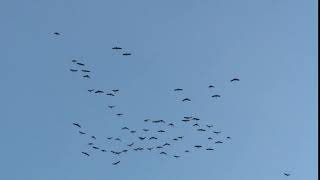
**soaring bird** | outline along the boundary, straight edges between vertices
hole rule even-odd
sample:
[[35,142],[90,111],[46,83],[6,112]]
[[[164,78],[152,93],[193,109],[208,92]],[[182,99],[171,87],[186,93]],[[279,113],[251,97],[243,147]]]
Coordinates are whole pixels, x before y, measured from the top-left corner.
[[143,140],[147,137],[139,137],[140,140]]
[[112,165],[116,165],[120,163],[120,161],[119,161],[112,163]]
[[162,152],[159,154],[167,155],[167,153],[166,152]]
[[123,127],[122,130],[129,130],[129,128],[127,127]]
[[182,100],[183,102],[190,101],[192,100],[188,98],[185,98]]
[[195,145],[194,147],[199,148],[203,147],[200,145]]
[[162,133],[166,131],[163,130],[159,130],[158,132]]
[[155,148],[159,149],[164,148],[162,146],[158,146]]
[[92,143],[88,143],[89,146],[90,144],[90,146],[94,144]]
[[186,154],[187,153],[191,152],[189,150],[185,150]]
[[184,90],[180,88],[176,88],[176,89],[173,90],[175,91],[182,91]]
[[133,130],[131,131],[129,132],[131,133],[135,133],[137,132]]
[[165,146],[169,146],[171,144],[168,143],[166,143],[162,146],[164,147]]
[[183,136],[180,136],[177,138],[182,139],[183,139]]
[[286,176],[290,176],[292,174],[286,173],[282,173]]
[[195,126],[199,127],[199,124],[197,123],[192,126]]
[[92,139],[96,139],[96,137],[95,136],[91,136]]
[[213,140],[213,138],[211,137],[209,137],[208,140]]
[[111,96],[115,96],[115,95],[111,93],[107,93],[106,95]]
[[235,81],[239,81],[241,80],[237,78],[233,78],[233,79],[229,81],[233,82]]
[[153,140],[151,139],[157,140],[159,138],[154,137],[150,137],[149,140]]
[[192,118],[192,120],[199,121],[201,119],[197,118]]
[[147,148],[150,152],[153,148],[152,146],[151,148]]
[[176,138],[172,139],[175,141],[178,141],[178,139]]
[[121,50],[123,48],[119,47],[114,47],[111,49],[116,50]]
[[229,136],[225,137],[228,139],[231,139],[231,137]]
[[103,93],[105,92],[101,90],[97,90],[97,91],[94,92],[96,93]]
[[83,78],[87,78],[90,79],[90,76],[88,75],[84,75]]
[[108,140],[110,140],[114,137],[107,137]]
[[169,123],[168,126],[174,127],[174,124],[173,123]]
[[89,89],[88,92],[92,93],[94,90],[95,89]]
[[83,154],[87,156],[91,156],[86,152],[82,152],[82,154]]
[[121,113],[119,113],[115,115],[119,116],[122,116],[124,114]]
[[100,150],[103,152],[106,152],[106,150],[104,149]]
[[145,119],[144,122],[146,122],[150,121],[150,119]]
[[78,127],[81,128],[81,125],[77,123],[73,123],[73,125]]
[[148,131],[150,130],[148,129],[143,129],[143,131],[147,132]]
[[217,134],[217,135],[221,133],[221,131],[214,131],[213,133]]
[[205,125],[209,128],[212,128],[214,126],[210,124],[211,125]]
[[185,116],[184,119],[192,119],[192,117],[190,116]]
[[215,88],[215,86],[211,85],[209,85],[208,88]]
[[191,120],[187,119],[184,119],[181,121],[185,122],[189,122]]
[[83,63],[77,62],[76,64],[80,66],[85,66],[85,64]]
[[74,59],[74,60],[71,61],[74,63],[76,63],[78,61]]
[[88,70],[83,69],[83,70],[80,71],[85,72],[87,73],[92,71]]
[[132,54],[130,53],[124,53],[121,55],[126,56],[130,56]]
[[70,69],[71,72],[77,72],[79,70],[74,69]]
[[115,89],[113,90],[111,91],[115,93],[119,92],[119,89]]
[[159,120],[159,122],[164,123],[166,122],[163,120]]
[[53,34],[58,36],[61,35],[59,32],[54,32]]
[[91,148],[98,149],[99,149],[99,147],[94,146]]
[[203,129],[197,129],[198,131],[202,131],[203,132],[207,130]]
[[107,106],[111,109],[116,107],[117,106],[111,105]]
[[126,145],[130,147],[134,145],[134,142],[131,142],[133,143]]
[[224,142],[221,141],[216,141],[215,144],[220,144]]
[[218,95],[213,95],[210,97],[214,98],[218,98],[222,96]]
[[126,149],[121,151],[124,153],[128,152],[128,150]]
[[87,133],[80,131],[78,132],[83,135]]
[[172,157],[179,158],[181,156],[175,155]]
[[122,140],[120,138],[117,138],[113,140],[120,141]]
[[205,150],[211,151],[215,149],[212,148],[208,148]]

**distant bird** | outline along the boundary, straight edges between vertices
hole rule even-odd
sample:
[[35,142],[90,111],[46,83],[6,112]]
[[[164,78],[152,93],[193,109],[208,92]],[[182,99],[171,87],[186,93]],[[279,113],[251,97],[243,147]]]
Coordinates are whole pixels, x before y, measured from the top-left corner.
[[192,100],[188,98],[185,98],[182,100],[183,102],[190,101]]
[[122,150],[123,153],[125,153],[129,151],[125,149],[126,150]]
[[87,133],[80,131],[78,132],[83,135]]
[[143,131],[147,132],[148,131],[150,130],[148,129],[143,129]]
[[182,91],[184,90],[180,88],[176,88],[176,89],[173,90],[175,91]]
[[74,59],[74,60],[71,61],[74,63],[76,63],[78,61]]
[[231,139],[231,137],[229,136],[225,137],[228,139]]
[[159,154],[167,155],[167,153],[166,152],[162,152]]
[[213,140],[213,138],[211,137],[207,138],[210,140]]
[[53,34],[58,36],[61,35],[59,32],[54,32]]
[[183,139],[183,136],[180,136],[177,138],[182,139]]
[[114,90],[111,91],[115,93],[119,92],[119,90],[118,89],[114,89]]
[[187,119],[184,119],[181,121],[185,122],[189,122],[191,120]]
[[86,152],[82,152],[82,154],[83,154],[87,156],[91,156]]
[[91,93],[95,90],[93,89],[92,89],[87,90]]
[[98,149],[99,149],[99,147],[94,146],[91,148]]
[[134,145],[134,142],[131,142],[133,143],[126,145],[130,147]]
[[190,116],[185,116],[184,119],[192,119],[192,117]]
[[162,133],[166,131],[163,130],[159,130],[158,132]]
[[195,123],[197,124],[192,125],[195,126],[199,127],[199,124]]
[[210,97],[215,98],[220,98],[222,96],[218,95],[213,95]]
[[162,146],[164,147],[165,146],[169,146],[171,144],[168,143],[166,143]]
[[121,50],[123,48],[119,47],[114,47],[111,49],[116,50]]
[[195,145],[194,147],[199,148],[203,147],[200,145]]
[[92,143],[88,143],[89,146],[90,144],[90,146],[94,144]]
[[73,123],[73,125],[78,127],[81,128],[80,124],[76,123]]
[[152,139],[156,140],[159,138],[154,137],[150,137],[149,140],[154,140]]
[[215,88],[215,86],[211,85],[209,85],[208,88]]
[[178,141],[178,139],[176,138],[172,139],[175,141]]
[[131,131],[129,132],[131,133],[135,133],[137,132],[133,130]]
[[192,118],[192,120],[199,121],[201,119],[197,118]]
[[164,148],[162,146],[158,146],[155,148],[159,149]]
[[164,123],[166,122],[163,120],[159,120],[159,122]]
[[203,132],[207,130],[203,129],[197,129],[198,131],[202,131]]
[[150,119],[145,119],[144,122],[146,122],[150,121]]
[[221,141],[216,141],[215,144],[220,144],[224,142]]
[[107,106],[111,109],[116,107],[117,106],[111,105]]
[[168,126],[174,127],[174,124],[173,123],[169,123]]
[[106,152],[106,150],[104,149],[100,150],[103,152]]
[[130,56],[132,54],[130,53],[124,53],[121,55],[126,56]]
[[215,149],[212,148],[208,148],[205,150],[211,151]]
[[140,140],[143,140],[147,137],[139,137]]
[[151,148],[147,148],[150,152],[153,148],[152,146]]
[[127,127],[123,127],[122,130],[129,130],[129,128]]
[[80,66],[85,66],[85,64],[83,63],[77,62],[76,64]]
[[88,70],[84,70],[84,69],[80,71],[85,72],[87,73],[92,71]]
[[240,79],[236,78],[232,78],[234,79],[230,80],[231,82],[240,81]]
[[174,155],[173,157],[178,158],[181,156]]
[[121,139],[119,138],[114,139],[117,141],[121,141]]
[[205,125],[209,128],[212,128],[214,126],[212,125]]
[[112,163],[112,165],[116,165],[120,163],[120,161],[119,161]]
[[96,139],[96,137],[95,136],[91,136],[92,139]]
[[97,90],[97,91],[94,92],[96,93],[103,93],[105,92],[101,90]]
[[114,137],[107,137],[108,140],[110,140]]
[[89,79],[92,78],[88,75],[84,75],[83,78],[87,78]]
[[286,173],[282,173],[286,176],[290,176],[292,174]]
[[221,131],[214,131],[213,133],[217,134],[217,135],[221,133]]
[[119,113],[115,115],[119,116],[122,116],[124,114],[121,113]]
[[185,150],[186,154],[187,153],[191,152],[189,150]]
[[79,70],[74,69],[70,69],[71,72],[77,72]]
[[115,96],[115,95],[111,93],[108,93],[105,95],[110,96]]

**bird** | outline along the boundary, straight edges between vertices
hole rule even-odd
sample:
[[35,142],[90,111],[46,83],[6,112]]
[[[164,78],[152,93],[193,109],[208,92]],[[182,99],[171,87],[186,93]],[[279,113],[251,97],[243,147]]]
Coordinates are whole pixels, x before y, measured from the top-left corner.
[[119,113],[115,115],[119,116],[122,116],[124,114],[121,113]]
[[83,63],[77,62],[76,64],[80,66],[85,66],[85,64]]
[[81,125],[77,123],[73,123],[73,125],[78,127],[81,128]]
[[111,96],[115,96],[115,95],[111,93],[107,93],[106,95]]
[[126,150],[122,150],[123,153],[125,153],[129,151],[125,149]]
[[94,90],[95,89],[89,89],[88,92],[92,93]]
[[181,156],[174,155],[173,157],[178,158]]
[[106,152],[106,150],[104,149],[100,150],[103,152]]
[[199,121],[201,119],[197,118],[192,118],[192,120]]
[[91,156],[86,152],[82,152],[82,154],[83,154],[87,156]]
[[192,125],[195,126],[199,127],[199,124],[195,123],[197,124]]
[[207,130],[203,129],[197,129],[198,131],[202,131],[203,132]]
[[191,120],[187,119],[184,119],[181,121],[185,122],[189,122]]
[[282,173],[286,176],[290,176],[292,174],[286,173]]
[[184,90],[180,88],[176,88],[176,89],[173,90],[175,91],[182,91]]
[[155,137],[150,137],[149,140],[155,139],[153,140],[159,139]]
[[209,85],[208,88],[215,88],[215,86],[211,85]]
[[213,138],[211,137],[207,138],[210,140],[213,140]]
[[159,130],[158,132],[162,133],[166,131],[163,130]]
[[120,163],[120,161],[119,161],[112,163],[112,165],[116,165]]
[[218,98],[222,96],[218,95],[213,95],[210,97],[214,98]]
[[59,32],[54,32],[53,34],[58,36],[61,35]]
[[214,126],[212,125],[205,125],[209,128],[212,128]]
[[70,62],[76,63],[78,61],[74,59]]
[[174,127],[174,124],[173,123],[169,123],[168,126]]
[[118,89],[114,89],[114,90],[111,91],[115,93],[119,92],[119,90]]
[[83,135],[87,133],[80,131],[78,132]]
[[121,55],[126,56],[130,56],[132,54],[130,53],[124,53]]
[[178,141],[178,139],[176,138],[172,139],[175,141]]
[[192,100],[188,98],[185,98],[182,100],[183,102],[190,101]]
[[83,78],[89,78],[90,80],[90,76],[88,75],[84,75]]
[[114,137],[107,137],[108,140],[110,140]]
[[143,131],[147,132],[148,131],[150,130],[148,129],[143,129]]
[[96,139],[96,137],[95,136],[91,136],[92,139]]
[[180,136],[177,138],[182,139],[183,139],[183,136]]
[[150,121],[150,119],[145,119],[144,122],[146,122]]
[[162,146],[158,146],[155,148],[159,149],[164,148]]
[[189,150],[185,150],[186,154],[187,153],[191,152]]
[[241,80],[237,78],[232,78],[234,79],[230,80],[230,82],[239,81]]
[[92,143],[88,143],[89,146],[90,144],[90,146],[94,144]]
[[151,148],[147,148],[150,152],[153,148],[152,146]]
[[225,137],[228,139],[231,139],[231,137],[229,136]]
[[221,133],[221,131],[214,131],[213,133],[217,134],[217,135]]
[[70,69],[71,72],[77,72],[79,70],[75,69]]
[[185,116],[184,119],[192,119],[194,117],[189,116]]
[[211,151],[215,149],[212,148],[208,148],[205,150]]
[[123,48],[119,47],[114,47],[111,49],[116,50],[121,50]]
[[111,109],[116,107],[117,106],[111,105],[107,106]]
[[121,139],[119,138],[114,139],[117,141],[121,141]]
[[162,152],[159,154],[167,155],[167,153],[166,152]]
[[135,133],[137,132],[133,130],[131,131],[129,132],[131,133]]
[[130,147],[134,145],[134,142],[131,142],[133,143],[126,145]]
[[221,141],[216,141],[215,144],[220,144],[224,142]]
[[83,70],[80,71],[85,72],[87,73],[92,71],[88,70],[83,69]]
[[94,92],[97,94],[98,93],[104,93],[104,91],[100,90],[98,90]]
[[123,127],[122,130],[129,130],[129,128],[127,127]]
[[143,140],[147,137],[139,137],[140,140]]
[[200,145],[195,145],[194,147],[199,148],[203,147]]
[[91,148],[98,149],[99,149],[99,147],[94,146]]
[[168,143],[166,143],[162,146],[164,147],[165,146],[169,146],[171,144]]

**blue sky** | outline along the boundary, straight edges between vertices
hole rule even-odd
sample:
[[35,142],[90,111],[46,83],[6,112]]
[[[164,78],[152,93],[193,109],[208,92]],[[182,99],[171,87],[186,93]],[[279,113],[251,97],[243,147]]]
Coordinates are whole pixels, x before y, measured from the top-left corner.
[[[34,0],[30,1],[4,0],[0,2],[1,35],[0,48],[1,69],[0,73],[1,91],[0,97],[1,143],[0,179],[27,179],[40,180],[73,179],[84,180],[88,179],[191,180],[197,179],[248,180],[316,179],[318,172],[317,138],[318,70],[317,0],[296,0],[268,1],[256,0],[174,1],[126,0],[110,1],[58,0],[54,1]],[[147,126],[142,121],[147,118],[162,119],[182,124],[167,134],[168,138],[182,134],[186,136],[183,142],[171,147],[170,153],[183,154],[180,159],[163,157],[156,153],[134,152],[118,157],[108,153],[95,152],[86,145],[90,140],[87,136],[80,136],[72,123],[79,122],[87,133],[97,136],[96,144],[107,149],[120,148],[120,143],[105,141],[106,136],[118,136],[129,142],[136,138],[118,129],[125,126],[137,129]],[[195,151],[186,155],[179,152],[196,143],[207,145],[206,137],[196,133],[179,122],[185,115],[193,115],[201,118],[202,123],[213,124],[215,129],[223,131],[221,137],[231,136],[232,140],[216,147],[214,152]],[[73,58],[85,63],[92,72],[92,80],[83,80],[79,74],[68,72]],[[119,97],[92,96],[86,90],[91,88],[120,89]],[[125,58],[110,49],[114,46],[121,46],[134,55]],[[234,85],[228,82],[236,76],[242,80]],[[180,99],[189,96],[193,102],[183,104]],[[185,89],[181,94],[173,93],[173,89],[179,87]],[[80,151],[90,151],[91,157],[86,159]],[[111,104],[117,105],[117,109],[110,111],[105,107]],[[209,97],[213,94],[221,94],[222,98],[215,100]],[[287,178],[281,174],[286,171],[293,174]],[[118,166],[112,166],[111,162],[122,160]],[[214,90],[208,91],[209,84],[217,86]],[[120,118],[114,116],[118,112],[126,114]],[[59,37],[52,35],[56,31],[63,33]],[[156,130],[156,126],[148,125],[152,129]]]

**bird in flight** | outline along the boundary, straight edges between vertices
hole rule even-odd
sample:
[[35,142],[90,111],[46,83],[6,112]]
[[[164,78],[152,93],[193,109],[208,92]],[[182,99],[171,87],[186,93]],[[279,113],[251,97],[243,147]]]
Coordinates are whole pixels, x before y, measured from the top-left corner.
[[188,98],[185,98],[182,100],[183,102],[190,101],[192,100]]
[[95,136],[91,136],[92,139],[96,139],[96,137]]
[[240,81],[240,79],[236,78],[232,78],[234,79],[230,80],[231,82]]
[[292,174],[286,173],[282,173],[286,176],[290,176]]
[[150,119],[145,119],[144,122],[146,122],[150,121]]
[[148,131],[150,130],[148,129],[143,129],[143,131],[147,132]]
[[168,126],[174,127],[174,124],[173,123],[169,123]]
[[81,125],[77,123],[73,123],[73,125],[78,127],[81,128]]
[[162,146],[164,147],[165,146],[169,146],[171,144],[168,143],[166,143]]
[[208,148],[205,150],[211,151],[215,149],[212,148]]
[[228,139],[231,139],[231,137],[229,136],[225,137]]
[[76,63],[78,61],[74,59],[75,60],[73,60],[70,62]]
[[211,85],[209,85],[208,88],[215,88],[215,86]]
[[90,80],[90,76],[88,75],[84,75],[83,78],[89,78]]
[[174,155],[173,157],[178,158],[181,156]]
[[201,119],[197,118],[192,118],[192,120],[199,121]]
[[124,53],[121,55],[126,56],[130,56],[132,54],[130,53]]
[[203,132],[207,130],[203,129],[197,129],[198,131],[202,131]]
[[147,137],[139,137],[140,140],[143,140]]
[[123,127],[122,130],[129,130],[129,128],[127,127]]
[[185,122],[189,122],[191,120],[187,119],[184,119],[181,121]]
[[94,90],[95,89],[89,89],[88,92],[92,93]]
[[221,133],[221,131],[214,131],[213,133],[217,134],[217,135]]
[[131,131],[129,132],[131,133],[135,133],[137,132],[133,130]]
[[176,89],[173,90],[175,91],[182,91],[184,90],[180,88],[176,88]]
[[112,163],[112,165],[116,165],[120,163],[120,161],[119,161]]
[[210,124],[211,125],[205,125],[209,128],[212,128],[214,126]]
[[107,137],[108,140],[110,140],[114,137]]
[[213,95],[210,97],[215,98],[220,98],[222,96],[218,95]]
[[192,126],[195,126],[199,127],[199,124],[197,123]]
[[85,66],[85,64],[78,62],[76,64],[81,66]]
[[83,154],[87,156],[91,156],[86,152],[82,152],[82,154]]
[[115,115],[119,116],[122,116],[124,114],[121,113],[119,113]]
[[53,34],[59,36],[57,35],[62,35],[58,32],[54,32]]
[[71,72],[77,72],[79,70],[74,69],[70,69]]
[[123,48],[119,47],[114,47],[111,49],[116,50],[121,50]]
[[94,146],[91,148],[95,149],[99,149],[99,147]]
[[211,137],[209,137],[208,140],[213,140],[213,138]]
[[117,106],[111,105],[107,106],[111,109],[116,107]]
[[153,148],[152,146],[151,148],[147,148],[150,152]]
[[177,138],[182,139],[183,139],[183,136],[180,136]]
[[106,152],[106,150],[104,149],[102,149],[101,152]]
[[224,142],[220,141],[216,141],[215,144],[222,144]]
[[90,70],[86,70],[84,69],[80,71],[84,72],[88,72],[86,73],[90,72]]
[[100,90],[95,91],[96,94],[100,93],[104,93],[104,91]]
[[200,145],[195,145],[194,147],[199,148],[203,147]]
[[134,142],[131,142],[133,143],[126,145],[130,147],[134,145]]
[[153,140],[151,139],[157,140],[159,138],[154,137],[150,137],[149,140]]
[[114,90],[111,91],[115,93],[119,92],[119,90],[118,89],[114,89]]
[[159,130],[158,132],[162,133],[166,131],[163,130]]
[[78,132],[83,135],[87,133],[80,131]]
[[115,96],[115,95],[111,93],[107,93],[106,95],[111,96]]
[[121,139],[119,138],[114,139],[117,141],[121,141]]
[[159,154],[167,155],[167,153],[166,152],[162,152]]

